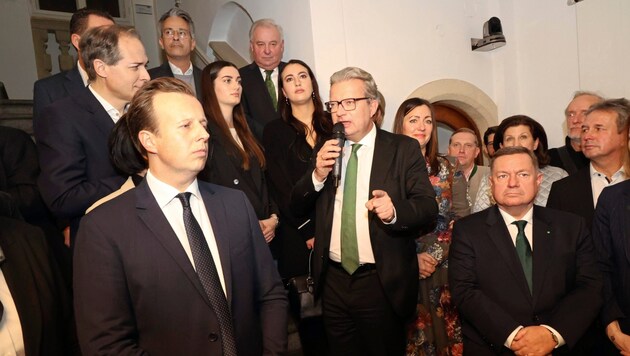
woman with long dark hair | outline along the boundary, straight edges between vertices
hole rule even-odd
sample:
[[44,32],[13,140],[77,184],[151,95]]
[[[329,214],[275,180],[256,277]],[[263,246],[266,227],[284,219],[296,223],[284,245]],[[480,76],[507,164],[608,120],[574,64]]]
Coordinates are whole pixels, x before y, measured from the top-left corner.
[[454,219],[467,215],[466,184],[461,172],[449,160],[438,153],[437,126],[434,120],[434,111],[430,102],[420,98],[410,98],[403,102],[396,113],[393,132],[417,139],[426,162],[430,182],[434,188],[439,211],[434,230],[421,236],[416,239],[416,251],[418,259],[420,279],[418,301],[415,320],[408,328],[406,355],[461,355],[463,348],[461,328],[456,309],[451,303],[447,281],[448,267],[448,255]]
[[217,61],[206,66],[202,72],[202,103],[208,122],[208,129],[210,136],[208,159],[205,167],[198,177],[203,180],[220,185],[240,190],[244,192],[252,205],[257,216],[264,236],[267,242],[271,243],[275,236],[275,230],[279,222],[276,208],[269,196],[265,174],[265,158],[261,147],[254,137],[247,123],[241,104],[241,97],[242,91],[240,75],[236,66],[228,61]]
[[[263,136],[269,181],[270,192],[278,205],[283,222],[281,229],[283,238],[279,266],[281,276],[286,279],[307,274],[309,269],[309,254],[314,242],[315,216],[314,210],[306,217],[295,217],[289,207],[291,194],[294,185],[310,168],[314,148],[331,136],[332,122],[328,114],[324,111],[318,85],[312,71],[306,63],[295,59],[288,62],[279,76],[280,97],[278,101],[281,118],[266,125]],[[298,321],[298,327],[302,344],[304,355],[319,355],[326,354],[327,350],[321,318]],[[299,320],[299,300],[290,296],[293,318]]]

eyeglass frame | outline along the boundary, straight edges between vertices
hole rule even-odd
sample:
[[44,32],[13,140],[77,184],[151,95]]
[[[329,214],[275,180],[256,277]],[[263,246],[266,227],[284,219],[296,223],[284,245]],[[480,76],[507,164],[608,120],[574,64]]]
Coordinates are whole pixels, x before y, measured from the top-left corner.
[[[356,103],[357,101],[366,100],[374,100],[374,98],[370,97],[362,97],[360,98],[346,98],[339,101],[329,101],[325,103],[324,104],[327,112],[332,113],[333,113],[337,112],[340,105],[342,106],[345,111],[352,111],[356,109]],[[355,106],[350,109],[346,108],[346,106],[342,102],[350,100],[354,105]],[[333,108],[329,106],[333,103],[336,103],[336,107],[333,112]]]
[[[167,28],[162,30],[162,36],[166,38],[173,38],[175,37],[175,33],[177,33],[177,38],[188,38],[191,36],[191,32],[189,30],[183,29],[179,29]],[[172,33],[168,34],[169,31],[172,31]]]

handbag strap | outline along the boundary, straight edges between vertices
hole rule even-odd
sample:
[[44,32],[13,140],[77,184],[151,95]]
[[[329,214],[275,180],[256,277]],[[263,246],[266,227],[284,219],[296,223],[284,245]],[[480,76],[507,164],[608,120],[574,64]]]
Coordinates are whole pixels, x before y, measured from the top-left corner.
[[311,248],[309,255],[308,271],[308,275],[306,276],[311,277],[312,275],[312,257],[314,250],[314,248]]

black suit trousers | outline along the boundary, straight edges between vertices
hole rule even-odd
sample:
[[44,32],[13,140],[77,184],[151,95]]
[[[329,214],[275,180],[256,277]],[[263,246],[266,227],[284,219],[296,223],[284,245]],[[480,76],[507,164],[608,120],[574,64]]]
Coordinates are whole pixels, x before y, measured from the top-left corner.
[[404,321],[397,316],[386,297],[377,273],[375,269],[364,271],[358,270],[352,276],[340,267],[329,266],[323,288],[323,313],[324,323],[332,354],[348,356],[353,355],[404,355],[405,341]]

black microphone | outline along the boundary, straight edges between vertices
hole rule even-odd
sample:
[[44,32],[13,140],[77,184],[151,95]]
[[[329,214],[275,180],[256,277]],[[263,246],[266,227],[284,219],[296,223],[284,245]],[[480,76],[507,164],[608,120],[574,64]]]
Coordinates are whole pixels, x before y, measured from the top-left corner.
[[345,142],[345,129],[343,123],[339,122],[333,126],[332,134],[332,138],[337,140],[337,145],[342,149],[339,153],[339,156],[335,160],[332,172],[334,186],[336,189],[339,185],[341,179],[342,167],[343,149]]

